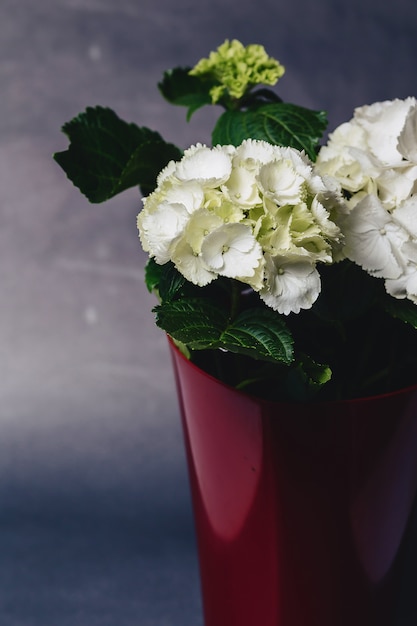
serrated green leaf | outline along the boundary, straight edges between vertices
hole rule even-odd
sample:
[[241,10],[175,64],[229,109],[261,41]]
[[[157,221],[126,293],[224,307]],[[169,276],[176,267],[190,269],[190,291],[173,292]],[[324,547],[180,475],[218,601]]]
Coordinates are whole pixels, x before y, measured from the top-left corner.
[[143,193],[147,194],[152,190],[159,172],[171,159],[181,158],[181,151],[173,145],[165,142],[157,132],[122,121],[111,109],[101,107],[89,108],[86,111],[64,125],[62,129],[69,139],[70,144],[67,150],[55,154],[54,158],[66,173],[68,177],[92,203],[103,202],[132,186],[140,186]]
[[174,299],[186,281],[183,275],[179,273],[173,264],[169,262],[163,265],[159,283],[159,294],[162,302],[168,302]]
[[292,337],[282,318],[274,312],[259,308],[243,311],[232,324],[222,309],[206,299],[202,298],[182,298],[182,299],[162,304],[155,307],[156,323],[175,339],[185,344],[192,350],[215,349],[221,348],[235,353],[248,355],[255,359],[289,364],[293,358],[293,342]]
[[245,139],[249,138],[267,141],[272,144],[293,147],[299,150],[304,150],[313,161],[316,159],[316,148],[327,126],[327,119],[324,111],[313,111],[299,106],[281,102],[269,104],[253,109],[249,109],[245,111],[227,111],[220,116],[213,131],[212,139],[213,145],[222,144],[231,144],[237,146]]
[[211,104],[211,97],[209,93],[212,83],[195,76],[189,75],[190,67],[178,67],[165,72],[162,80],[158,85],[159,90],[165,99],[172,104],[188,107],[187,120],[189,120],[194,112],[198,109],[206,105]]
[[220,337],[228,322],[227,314],[220,308],[203,298],[184,298],[182,299],[164,303],[154,308],[156,316],[156,324],[175,339],[186,345],[191,349],[203,349],[217,347]]
[[286,391],[291,399],[299,401],[307,401],[314,397],[317,392],[327,383],[332,379],[332,372],[329,366],[320,364],[316,362],[307,355],[298,355],[296,365],[289,370],[286,382]]
[[163,265],[157,264],[153,258],[150,258],[145,267],[145,283],[150,293],[157,292],[162,303],[171,301],[181,289],[186,281],[183,275],[178,272],[173,263],[169,262]]
[[390,296],[385,299],[384,306],[386,312],[393,317],[401,320],[417,329],[417,305],[409,300],[405,299],[398,300]]
[[164,167],[172,160],[177,160],[181,158],[182,152],[177,147],[162,140],[142,143],[135,151],[126,165],[121,175],[117,184],[112,192],[113,196],[131,187],[139,186],[143,195],[147,195],[155,189],[157,176]]
[[231,351],[249,355],[254,358],[263,360],[290,364],[293,359],[293,340],[290,332],[281,316],[271,310],[259,308],[244,310],[224,332],[221,337],[222,347]]
[[332,376],[332,369],[327,365],[319,364],[307,355],[301,355],[299,359],[299,364],[310,387],[320,387],[331,380]]

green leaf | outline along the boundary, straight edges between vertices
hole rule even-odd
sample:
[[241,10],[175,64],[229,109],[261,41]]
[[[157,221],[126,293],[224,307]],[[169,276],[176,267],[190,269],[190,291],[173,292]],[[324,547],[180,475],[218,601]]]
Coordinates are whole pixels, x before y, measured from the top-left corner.
[[163,271],[161,273],[159,284],[159,295],[163,303],[173,300],[186,282],[186,280],[183,275],[178,272],[173,263],[169,262],[162,266]]
[[283,320],[277,313],[261,308],[256,308],[244,311],[231,323],[223,309],[217,306],[205,298],[182,298],[182,299],[162,304],[155,307],[156,323],[175,339],[185,344],[192,350],[215,349],[220,348],[257,359],[288,364],[293,361],[293,339]]
[[189,75],[190,67],[182,68],[179,67],[166,71],[163,76],[163,80],[158,84],[158,88],[165,99],[172,104],[188,107],[187,120],[189,120],[194,112],[198,109],[212,102],[209,92],[213,83],[195,76]]
[[237,146],[245,139],[249,138],[263,140],[276,145],[293,147],[299,150],[304,150],[313,161],[316,159],[316,148],[327,126],[327,118],[324,111],[314,111],[295,105],[281,102],[268,104],[257,108],[244,111],[227,111],[220,116],[214,129],[212,137],[212,145],[223,144],[231,144]]
[[153,258],[150,258],[145,267],[145,283],[150,293],[157,292],[162,303],[171,301],[178,293],[186,281],[183,275],[178,272],[173,263],[169,262],[163,265],[157,264]]
[[164,303],[154,308],[156,316],[156,324],[175,339],[186,345],[191,349],[203,349],[217,347],[220,337],[228,322],[228,318],[224,310],[214,305],[205,298],[185,298]]
[[417,305],[409,300],[405,299],[398,300],[391,296],[388,296],[383,304],[386,312],[393,317],[399,319],[417,329]]
[[163,266],[156,263],[153,258],[149,258],[145,266],[145,284],[149,292],[152,293],[158,291],[159,285],[163,271]]
[[287,377],[286,390],[289,396],[294,400],[303,401],[310,400],[320,389],[324,385],[332,379],[332,372],[329,366],[320,364],[316,362],[306,354],[298,355],[295,367],[291,368]]
[[332,372],[329,366],[317,363],[312,358],[307,355],[301,355],[299,360],[300,366],[308,383],[311,388],[320,387],[331,380],[332,376]]
[[258,359],[289,364],[293,359],[293,340],[291,334],[281,316],[271,310],[260,308],[244,310],[224,332],[221,337],[221,347],[242,354]]
[[148,194],[154,187],[158,173],[170,160],[180,158],[182,153],[176,146],[165,142],[157,132],[125,122],[118,117],[111,109],[99,107],[89,108],[61,128],[71,141],[68,149],[54,154],[54,158],[66,173],[69,178],[92,203],[102,202],[133,186],[140,186],[143,194]]
[[140,186],[141,191],[144,196],[148,195],[155,189],[157,176],[164,167],[172,160],[177,160],[181,158],[182,152],[177,147],[172,144],[167,143],[161,139],[142,143],[135,151],[126,165],[112,194],[115,195],[126,189],[136,186]]

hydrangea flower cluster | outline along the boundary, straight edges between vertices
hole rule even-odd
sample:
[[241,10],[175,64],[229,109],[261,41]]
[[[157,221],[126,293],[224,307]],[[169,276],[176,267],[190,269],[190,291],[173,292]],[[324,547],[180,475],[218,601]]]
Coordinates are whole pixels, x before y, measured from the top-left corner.
[[218,83],[211,88],[210,93],[213,104],[217,103],[226,92],[233,98],[239,99],[251,88],[257,84],[274,85],[284,73],[286,69],[279,62],[268,55],[263,46],[256,44],[251,44],[245,47],[238,40],[226,41],[215,51],[211,52],[208,58],[204,58],[190,71],[190,75],[213,79]]
[[142,246],[158,264],[172,263],[187,280],[203,287],[219,276],[236,279],[254,289],[269,307],[284,314],[310,308],[320,293],[320,278],[316,264],[333,262],[333,248],[341,243],[341,232],[330,215],[339,201],[333,185],[315,172],[312,164],[304,154],[292,148],[275,146],[264,141],[248,139],[237,147],[226,145],[211,148],[198,144],[186,150],[181,161],[171,161],[159,175],[156,190],[143,199],[143,208],[138,217],[138,227]]
[[318,147],[328,124],[326,113],[286,102],[264,85],[275,85],[285,69],[261,47],[227,40],[193,67],[177,67],[165,72],[157,87],[170,104],[187,107],[187,121],[199,108],[216,103],[222,109],[211,134],[211,147],[197,143],[185,151],[166,141],[158,132],[121,120],[111,108],[90,107],[62,127],[70,142],[67,150],[54,154],[55,160],[91,202],[103,202],[131,187],[139,187],[144,202],[137,224],[142,246],[150,256],[145,268],[145,286],[159,298],[154,310],[156,323],[189,358],[222,381],[268,399],[307,401],[313,397],[332,400],[378,395],[415,384],[417,373],[417,102],[414,98],[376,103],[356,109],[352,119],[335,130],[324,147]]
[[417,304],[417,101],[410,97],[404,100],[385,101],[357,108],[352,119],[338,127],[329,137],[328,144],[321,149],[316,164],[321,174],[334,176],[340,184],[347,199],[347,212],[341,211],[336,220],[344,234],[343,256],[352,260],[373,276],[383,278],[387,292],[397,298],[407,298]]

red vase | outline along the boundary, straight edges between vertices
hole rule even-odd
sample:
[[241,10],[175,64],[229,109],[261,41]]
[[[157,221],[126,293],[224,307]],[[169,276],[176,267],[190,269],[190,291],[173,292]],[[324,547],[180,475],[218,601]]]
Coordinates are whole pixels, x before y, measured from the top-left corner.
[[198,546],[205,626],[392,626],[394,618],[405,543],[417,485],[417,386],[395,393],[365,399],[317,404],[286,404],[261,401],[225,385],[192,364],[170,343],[183,422]]

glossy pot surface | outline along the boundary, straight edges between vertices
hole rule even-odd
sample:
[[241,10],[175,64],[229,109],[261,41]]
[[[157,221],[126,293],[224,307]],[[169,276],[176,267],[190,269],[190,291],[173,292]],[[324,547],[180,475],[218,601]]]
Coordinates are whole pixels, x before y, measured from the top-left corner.
[[285,404],[264,402],[224,385],[192,364],[170,342],[184,429],[199,553],[205,626],[392,626],[395,622],[411,515],[417,487],[417,387],[378,397],[342,402],[315,404]]

